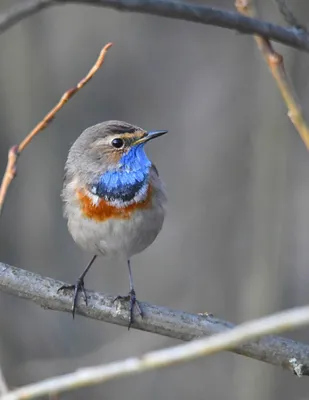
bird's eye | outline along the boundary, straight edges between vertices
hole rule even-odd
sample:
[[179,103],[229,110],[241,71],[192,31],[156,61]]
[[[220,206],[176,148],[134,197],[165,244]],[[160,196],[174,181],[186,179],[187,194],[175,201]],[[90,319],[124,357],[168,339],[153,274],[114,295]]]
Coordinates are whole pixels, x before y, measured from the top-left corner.
[[116,139],[113,139],[111,143],[113,147],[117,148],[118,149],[122,147],[123,147],[124,143],[124,141],[123,140],[119,138],[114,138]]

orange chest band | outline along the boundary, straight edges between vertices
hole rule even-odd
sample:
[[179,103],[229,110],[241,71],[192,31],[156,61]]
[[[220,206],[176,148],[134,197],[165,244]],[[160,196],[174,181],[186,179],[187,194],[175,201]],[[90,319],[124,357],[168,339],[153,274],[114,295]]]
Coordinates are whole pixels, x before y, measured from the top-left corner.
[[77,195],[83,215],[87,218],[102,222],[111,218],[120,219],[129,219],[134,211],[150,208],[151,207],[152,193],[152,189],[150,184],[147,191],[146,198],[142,201],[138,203],[133,203],[127,206],[122,207],[118,207],[111,205],[101,198],[98,203],[99,204],[94,204],[91,198],[87,196],[84,190],[76,190]]

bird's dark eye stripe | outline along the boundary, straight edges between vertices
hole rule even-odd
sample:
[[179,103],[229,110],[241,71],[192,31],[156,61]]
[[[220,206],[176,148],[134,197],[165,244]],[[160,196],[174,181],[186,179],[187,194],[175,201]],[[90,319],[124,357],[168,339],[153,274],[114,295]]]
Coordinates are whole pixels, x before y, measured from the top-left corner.
[[111,126],[110,128],[110,132],[113,134],[132,133],[136,132],[137,129],[134,127],[118,125],[116,126]]
[[136,128],[132,127],[134,128],[131,128],[127,129],[127,133],[132,133],[136,132]]
[[116,138],[112,140],[112,146],[116,148],[120,148],[123,147],[124,143],[123,139],[119,138]]

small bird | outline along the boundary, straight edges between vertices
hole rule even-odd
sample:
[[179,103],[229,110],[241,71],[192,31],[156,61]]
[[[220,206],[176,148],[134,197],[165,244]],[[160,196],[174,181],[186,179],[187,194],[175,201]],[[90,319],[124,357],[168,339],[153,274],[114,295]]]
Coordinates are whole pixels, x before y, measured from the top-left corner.
[[142,311],[136,299],[136,295],[133,283],[130,260],[133,255],[141,252],[153,243],[161,229],[164,222],[166,197],[164,188],[155,165],[149,160],[145,152],[144,146],[148,141],[166,134],[166,130],[148,132],[137,126],[124,122],[115,120],[100,123],[88,128],[79,136],[70,149],[65,167],[65,175],[62,196],[64,203],[64,215],[68,221],[68,229],[75,242],[88,252],[92,253],[93,257],[74,285],[64,285],[59,290],[74,289],[74,295],[72,311],[74,317],[77,303],[78,293],[82,290],[87,305],[87,298],[84,286],[84,278],[97,256],[117,257],[128,264],[130,290],[128,296],[117,296],[114,301],[118,299],[123,299],[130,302],[129,329],[133,321],[134,305],[143,317]]

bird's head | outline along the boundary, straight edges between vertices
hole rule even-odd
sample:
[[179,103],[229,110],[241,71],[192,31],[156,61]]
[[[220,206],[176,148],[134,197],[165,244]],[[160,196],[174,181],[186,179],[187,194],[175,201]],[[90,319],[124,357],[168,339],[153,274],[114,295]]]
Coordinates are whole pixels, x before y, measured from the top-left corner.
[[72,175],[77,174],[89,188],[92,194],[103,197],[107,200],[114,200],[121,197],[123,201],[131,201],[136,193],[143,190],[148,180],[149,171],[152,164],[146,155],[144,147],[145,143],[166,133],[166,130],[148,132],[138,127],[125,122],[117,121],[107,121],[89,128],[83,132],[73,145],[69,153],[67,164],[67,172]]

